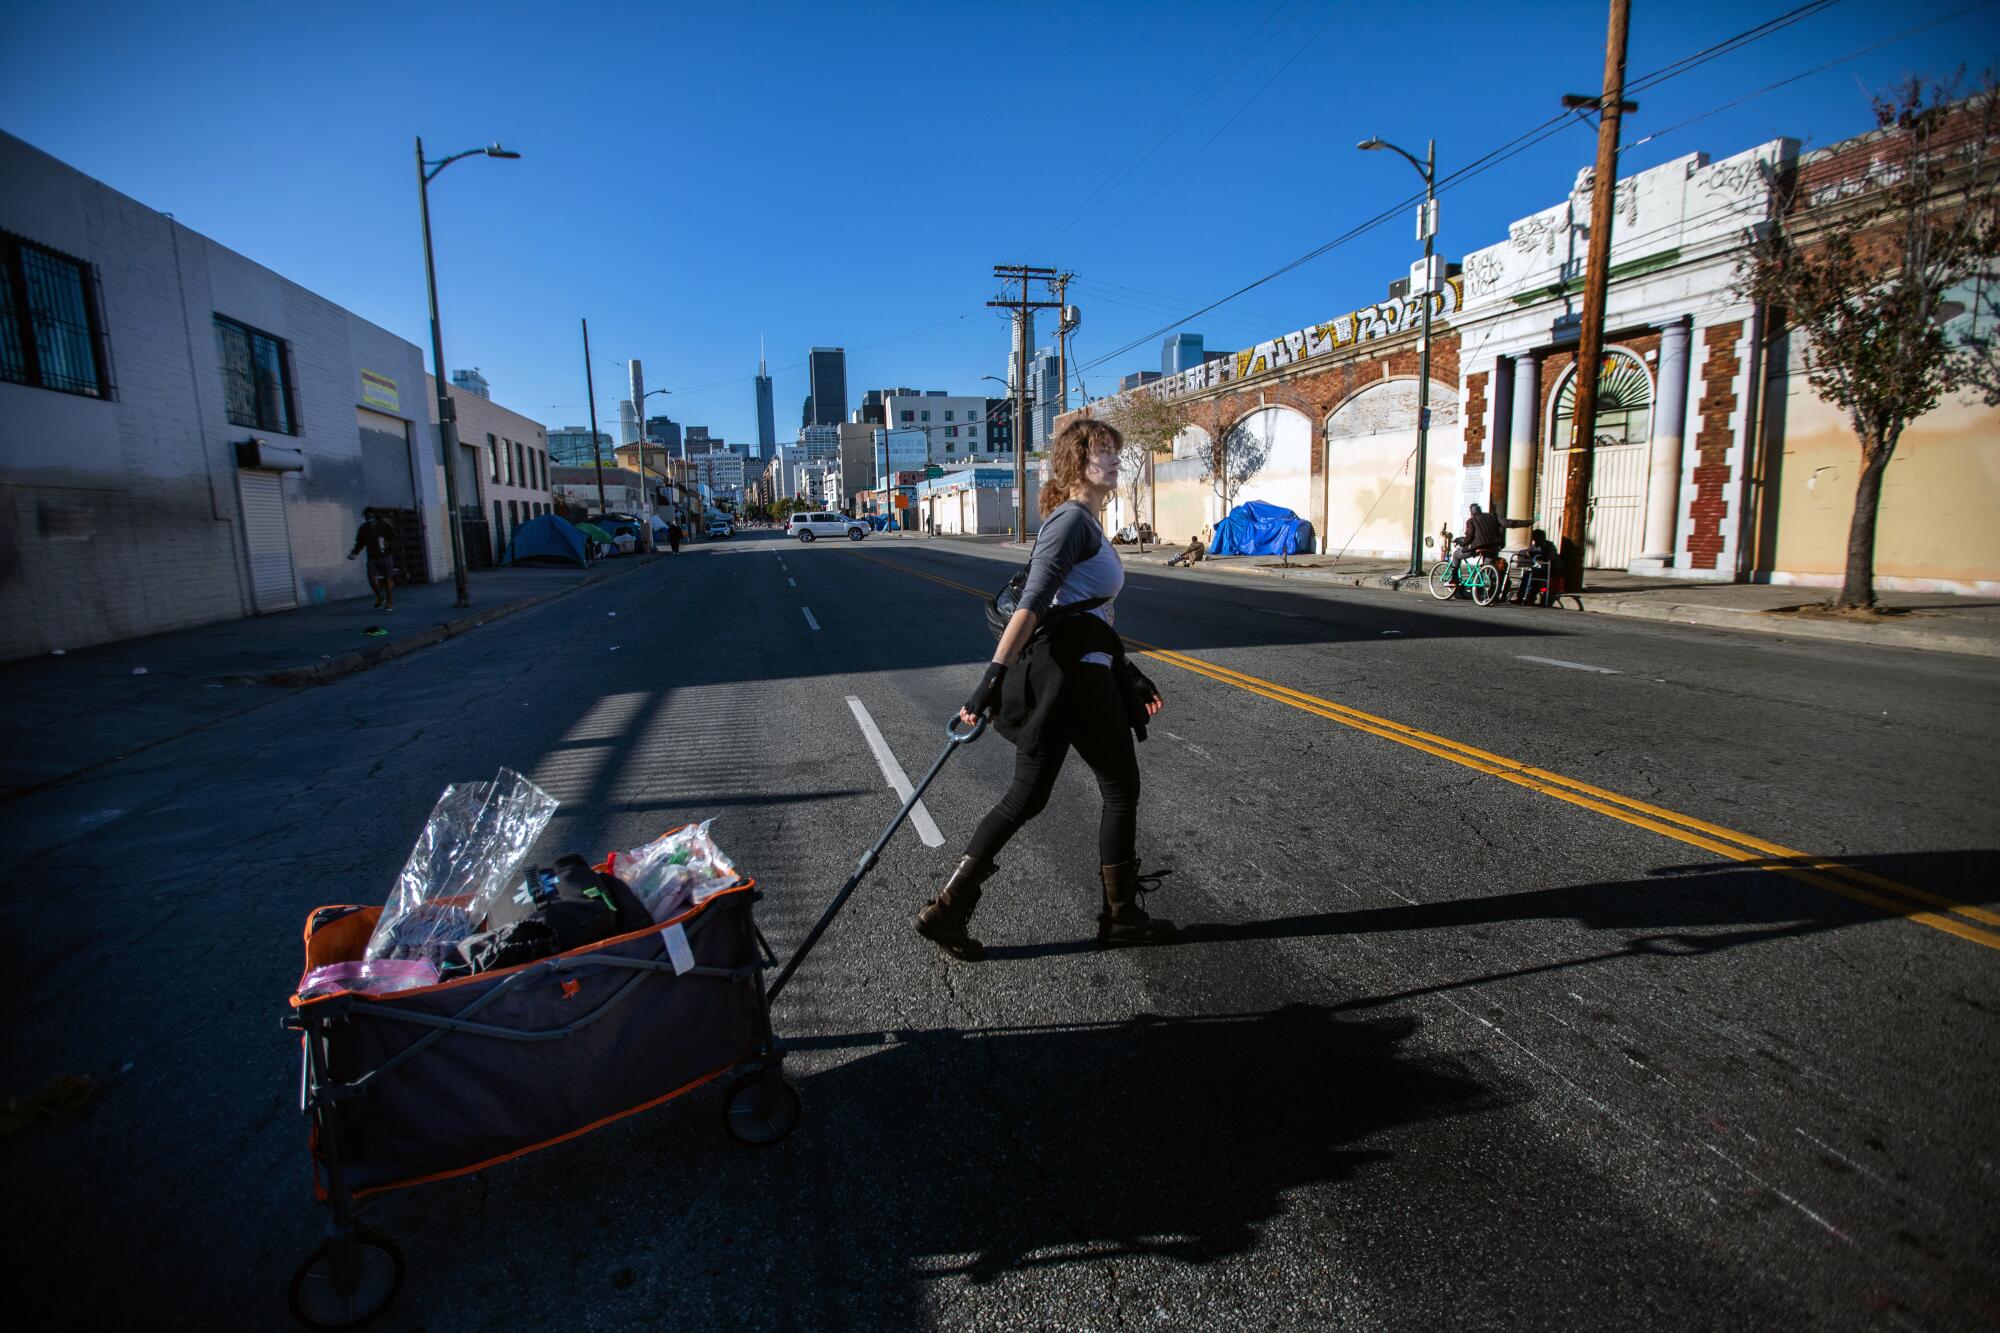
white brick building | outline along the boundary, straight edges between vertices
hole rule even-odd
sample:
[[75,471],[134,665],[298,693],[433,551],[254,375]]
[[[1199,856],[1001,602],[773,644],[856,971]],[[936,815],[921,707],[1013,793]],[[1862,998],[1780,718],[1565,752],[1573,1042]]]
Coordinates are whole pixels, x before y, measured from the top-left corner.
[[436,579],[450,570],[435,437],[429,426],[421,352],[413,345],[6,134],[0,134],[0,261],[33,266],[42,285],[32,312],[11,282],[0,314],[30,336],[10,341],[0,373],[0,658],[8,659],[363,594],[363,563],[345,559],[366,503],[399,511],[401,577]]

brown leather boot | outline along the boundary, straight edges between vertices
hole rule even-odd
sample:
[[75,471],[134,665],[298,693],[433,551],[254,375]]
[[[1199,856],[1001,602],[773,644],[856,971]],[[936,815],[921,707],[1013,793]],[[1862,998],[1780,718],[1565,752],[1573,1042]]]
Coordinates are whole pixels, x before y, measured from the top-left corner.
[[962,857],[941,892],[920,910],[915,924],[919,933],[935,942],[952,956],[968,961],[976,961],[984,957],[983,944],[968,934],[967,926],[981,895],[980,885],[998,869],[994,862],[967,855]]
[[1140,861],[1136,860],[1101,867],[1105,907],[1099,916],[1099,948],[1169,944],[1176,938],[1177,930],[1171,921],[1150,916],[1137,904],[1142,887],[1139,873]]

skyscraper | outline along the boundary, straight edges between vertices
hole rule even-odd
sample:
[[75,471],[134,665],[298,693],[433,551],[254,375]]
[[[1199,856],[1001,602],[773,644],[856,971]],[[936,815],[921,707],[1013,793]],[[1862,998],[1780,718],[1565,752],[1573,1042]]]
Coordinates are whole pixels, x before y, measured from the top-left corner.
[[454,387],[483,399],[491,400],[490,385],[478,367],[467,370],[456,370],[451,373],[450,380]]
[[1028,442],[1029,451],[1043,452],[1049,447],[1059,406],[1060,365],[1056,351],[1052,348],[1040,348],[1033,353],[1030,360],[1027,387],[1031,432]]
[[[1023,347],[1032,349],[1035,343],[1034,316],[1032,311],[1016,311],[1012,318],[1012,339],[1009,344],[1007,382],[1010,393],[1015,389],[1020,372],[1018,350]],[[1024,338],[1020,326],[1024,321],[1026,326]]]
[[772,380],[768,373],[761,336],[758,374],[755,378],[755,387],[758,431],[757,440],[759,457],[768,461],[776,448],[774,405]]
[[1170,335],[1163,342],[1161,360],[1161,376],[1171,376],[1204,362],[1204,335],[1183,332]]
[[809,393],[807,425],[838,425],[847,419],[847,386],[844,348],[815,347],[810,350],[808,364]]
[[663,415],[645,419],[645,435],[649,441],[665,446],[670,457],[682,457],[682,435],[680,425],[667,416]]

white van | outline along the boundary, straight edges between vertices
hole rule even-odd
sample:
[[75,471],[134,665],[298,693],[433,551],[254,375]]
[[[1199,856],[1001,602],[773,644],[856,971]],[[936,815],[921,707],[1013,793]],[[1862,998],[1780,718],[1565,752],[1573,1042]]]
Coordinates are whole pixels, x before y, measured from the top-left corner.
[[868,529],[863,521],[832,512],[802,512],[790,515],[786,525],[786,535],[794,537],[803,542],[811,542],[820,537],[845,537],[855,541],[862,540]]

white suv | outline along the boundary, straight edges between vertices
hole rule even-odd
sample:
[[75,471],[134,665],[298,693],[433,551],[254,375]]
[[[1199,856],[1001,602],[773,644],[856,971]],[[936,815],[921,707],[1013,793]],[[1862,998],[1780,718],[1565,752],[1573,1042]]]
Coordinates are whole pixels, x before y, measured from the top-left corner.
[[803,542],[811,542],[822,536],[829,537],[845,536],[854,541],[862,540],[867,531],[867,526],[863,521],[832,512],[803,512],[790,515],[785,532]]

